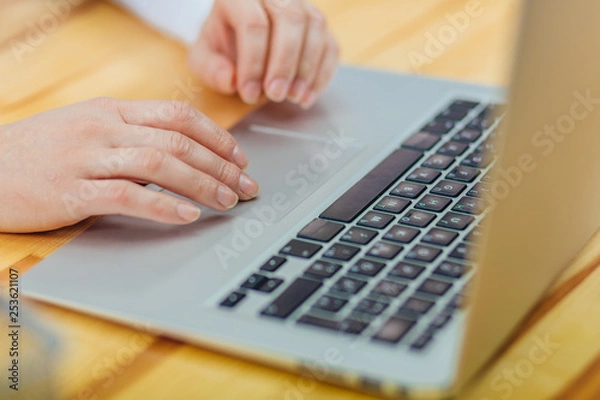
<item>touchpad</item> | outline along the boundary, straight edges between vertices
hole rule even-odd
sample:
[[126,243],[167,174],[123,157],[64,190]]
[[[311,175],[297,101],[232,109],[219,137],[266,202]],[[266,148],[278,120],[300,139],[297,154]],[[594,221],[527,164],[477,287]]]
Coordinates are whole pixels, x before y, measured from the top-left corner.
[[[232,216],[245,216],[255,204],[272,208],[275,222],[281,220],[308,196],[346,165],[359,152],[361,148],[355,140],[340,133],[330,130],[319,135],[308,134],[258,125],[246,125],[243,132],[235,132],[236,139],[248,156],[250,164],[246,172],[261,184],[261,191],[258,198],[249,202],[242,202],[236,207],[225,214]],[[209,218],[217,212],[203,208],[203,218]]]

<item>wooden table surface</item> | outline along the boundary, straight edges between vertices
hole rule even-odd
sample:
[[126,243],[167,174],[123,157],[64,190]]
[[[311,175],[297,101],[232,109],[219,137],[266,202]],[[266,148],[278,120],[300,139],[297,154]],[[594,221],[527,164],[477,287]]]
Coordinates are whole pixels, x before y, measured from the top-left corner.
[[[1,0],[0,5],[0,125],[46,110],[100,95],[132,99],[177,98],[189,101],[224,126],[229,126],[252,109],[233,97],[222,96],[202,89],[186,66],[186,48],[155,32],[130,15],[104,1],[91,1],[75,8],[69,5],[80,1]],[[60,353],[51,360],[56,396],[61,399],[332,399],[336,398],[363,399],[371,397],[319,382],[301,383],[297,376],[52,306],[29,302],[23,312],[43,319],[59,343]],[[327,16],[341,43],[343,62],[406,72],[493,84],[506,84],[520,0],[481,0],[476,12],[462,25],[453,25],[451,16],[468,11],[467,0],[314,0]],[[599,235],[568,269],[521,330],[518,336],[460,398],[477,400],[510,399],[600,399],[600,272],[597,268],[600,252]],[[0,281],[6,283],[9,266],[24,272],[88,226],[89,222],[48,234],[0,235]],[[554,344],[542,361],[532,358],[532,350],[546,339]],[[437,50],[427,44],[437,38],[444,41]],[[3,374],[0,385],[7,384]]]

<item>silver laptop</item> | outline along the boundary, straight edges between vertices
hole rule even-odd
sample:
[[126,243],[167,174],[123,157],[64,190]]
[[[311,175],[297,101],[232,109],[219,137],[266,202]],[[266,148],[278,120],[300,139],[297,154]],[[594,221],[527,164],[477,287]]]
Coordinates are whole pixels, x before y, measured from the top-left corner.
[[600,134],[599,96],[600,34],[597,21],[600,5],[596,0],[557,1],[535,0],[526,3],[512,86],[507,96],[496,88],[347,67],[342,67],[326,95],[308,113],[293,106],[268,104],[231,129],[251,159],[249,173],[263,185],[260,197],[229,212],[204,211],[201,220],[187,227],[166,226],[122,217],[106,217],[23,276],[23,289],[29,296],[225,352],[251,357],[279,367],[308,371],[316,378],[385,395],[416,397],[448,396],[482,369],[599,226]]

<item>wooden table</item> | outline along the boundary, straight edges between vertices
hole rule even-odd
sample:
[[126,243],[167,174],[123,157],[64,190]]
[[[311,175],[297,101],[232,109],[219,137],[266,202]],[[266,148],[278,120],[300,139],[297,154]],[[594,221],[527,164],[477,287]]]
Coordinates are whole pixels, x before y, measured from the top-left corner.
[[[252,109],[236,99],[201,90],[186,66],[186,51],[182,46],[149,29],[133,17],[104,1],[92,1],[76,8],[62,7],[63,16],[49,7],[48,3],[70,4],[65,0],[3,0],[0,5],[0,124],[14,121],[41,111],[97,96],[108,96],[135,99],[183,97],[224,126],[229,126]],[[37,303],[28,303],[24,312],[42,317],[61,344],[60,356],[52,361],[58,399],[153,399],[164,398],[189,399],[277,399],[281,398],[322,399],[344,398],[362,399],[368,396],[318,382],[313,385],[300,385],[297,376],[219,354],[80,314]],[[328,15],[331,27],[340,39],[344,62],[407,72],[420,73],[493,84],[505,84],[518,12],[519,0],[480,1],[480,10],[463,26],[453,27],[450,16],[466,10],[466,0],[317,0],[316,4]],[[587,399],[600,397],[600,271],[596,270],[600,253],[600,237],[596,237],[560,280],[522,329],[519,335],[461,397],[467,399]],[[0,235],[0,270],[16,267],[22,273],[84,229],[89,223],[47,234],[19,235]],[[543,362],[533,364],[528,361],[536,340],[547,338],[559,345]],[[443,31],[448,32],[442,50],[432,52],[426,44]],[[6,283],[7,273],[3,270],[1,281]]]

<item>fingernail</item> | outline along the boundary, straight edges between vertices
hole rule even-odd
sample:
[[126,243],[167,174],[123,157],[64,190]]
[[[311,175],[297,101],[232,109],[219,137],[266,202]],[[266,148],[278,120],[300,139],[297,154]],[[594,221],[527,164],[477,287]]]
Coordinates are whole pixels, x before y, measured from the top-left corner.
[[261,95],[262,90],[261,83],[257,81],[250,81],[245,84],[240,94],[243,101],[248,104],[255,104],[259,99]]
[[299,104],[308,89],[308,85],[306,81],[302,80],[298,80],[293,84],[289,100],[295,104]]
[[186,203],[180,203],[177,207],[177,213],[180,218],[187,222],[193,222],[199,219],[201,213],[200,209],[190,204]]
[[267,90],[267,94],[270,99],[275,102],[281,102],[285,100],[287,96],[290,86],[290,81],[283,79],[276,79],[272,81]]
[[248,176],[246,174],[242,173],[239,180],[239,187],[241,192],[248,197],[252,198],[256,197],[259,191],[259,186],[257,182],[256,182]]
[[302,102],[301,105],[304,109],[308,109],[312,107],[316,102],[318,98],[318,93],[314,91],[310,91],[309,93]]
[[233,208],[238,202],[238,196],[230,189],[224,186],[219,186],[217,196],[217,200],[224,208],[229,209]]
[[233,159],[236,164],[242,169],[246,168],[248,166],[249,162],[249,161],[246,155],[241,149],[238,144],[236,145],[233,152]]

